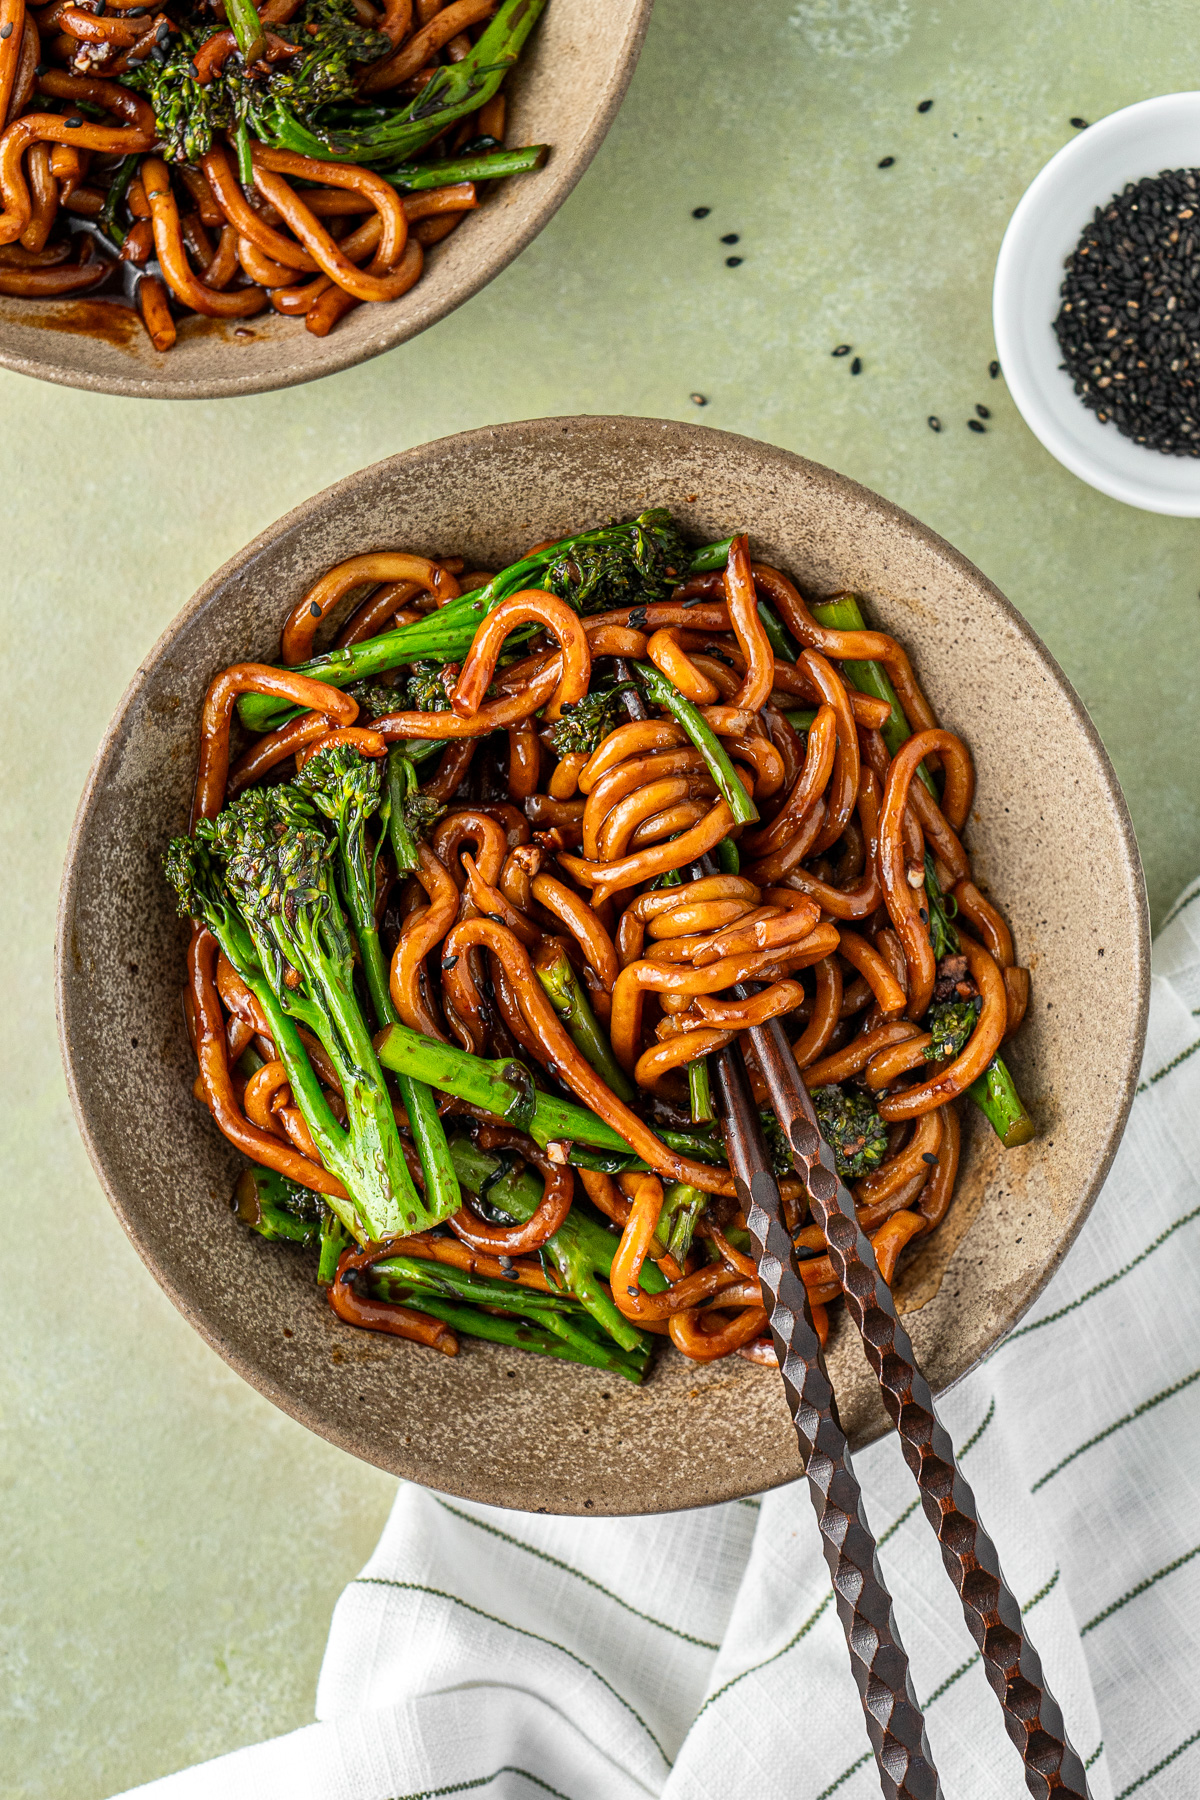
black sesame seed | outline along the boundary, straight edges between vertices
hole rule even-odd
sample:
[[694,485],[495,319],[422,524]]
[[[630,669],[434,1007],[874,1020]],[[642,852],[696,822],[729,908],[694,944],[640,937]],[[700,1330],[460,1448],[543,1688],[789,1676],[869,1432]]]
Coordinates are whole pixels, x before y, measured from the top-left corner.
[[922,1160],[927,1164],[931,1166],[936,1166],[938,1162],[938,1157],[932,1153],[927,1152],[923,1153]]
[[357,1267],[350,1267],[344,1273],[341,1278],[341,1282],[343,1286],[351,1286],[357,1281],[360,1271]]
[[12,35],[13,29],[13,25],[11,21],[0,28],[0,40],[6,40]]
[[993,379],[999,378],[1000,370],[1000,363],[996,360],[992,360],[988,366],[988,370],[989,376]]
[[1055,330],[1066,369],[1083,404],[1131,440],[1166,455],[1200,457],[1200,262],[1196,221],[1200,198],[1200,171],[1177,168],[1129,184],[1095,212],[1066,263]]
[[929,415],[927,419],[927,424],[929,428],[935,432],[940,432],[942,429],[942,421],[935,415]]
[[1072,127],[1078,130],[1084,129],[1088,127],[1088,121],[1082,117],[1076,116],[1071,118],[1070,123]]
[[888,155],[881,159],[877,165],[878,168],[883,169],[893,166],[896,160],[894,156]]
[[834,348],[831,353],[833,357],[838,358],[843,357],[849,354],[853,347],[851,344],[843,343]]
[[131,1047],[136,1048],[138,1047],[139,1041],[137,1037],[132,1037],[130,1041],[131,1043]]
[[449,971],[455,967],[459,959],[457,955],[445,956],[441,961],[441,966],[444,971]]
[[919,103],[916,110],[920,114],[926,114],[931,110],[934,103],[932,99],[926,99]]
[[322,615],[322,610],[319,604],[313,601],[310,605],[310,615],[318,620]]
[[67,128],[78,128],[82,126],[83,120],[81,116],[77,115],[73,115],[64,119],[64,126]]
[[986,420],[991,417],[990,410],[983,404],[977,403],[975,409],[977,417],[981,419]]
[[976,433],[981,433],[985,432],[986,428],[982,423],[975,419],[967,420],[968,428]]
[[725,266],[733,268],[741,265],[744,259],[738,256],[730,256],[725,259]]
[[690,396],[692,403],[698,406],[704,406],[708,404],[708,400],[705,395],[698,393],[692,393]]
[[691,216],[696,219],[702,219],[710,215],[711,208],[704,206],[700,206],[693,209]]
[[855,356],[850,365],[850,375],[855,376],[861,374],[863,365],[861,357]]
[[723,244],[730,245],[736,244],[739,240],[739,234],[731,232],[722,236],[720,240]]
[[639,1289],[637,1286],[627,1285],[626,1291],[629,1296],[636,1298],[639,1294]]

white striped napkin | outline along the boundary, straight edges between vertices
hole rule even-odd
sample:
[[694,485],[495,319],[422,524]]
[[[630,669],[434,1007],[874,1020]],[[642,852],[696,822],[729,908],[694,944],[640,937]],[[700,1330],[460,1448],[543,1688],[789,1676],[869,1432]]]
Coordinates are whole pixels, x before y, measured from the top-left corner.
[[[806,1490],[802,1482],[757,1500],[651,1519],[585,1521],[502,1512],[402,1485],[380,1546],[335,1611],[311,1726],[135,1790],[152,1800],[420,1800],[478,1792],[483,1800],[866,1800],[880,1793]],[[1147,1056],[1129,1128],[1108,1182],[1075,1247],[1029,1319],[944,1401],[942,1409],[1099,1800],[1193,1800],[1200,1791],[1200,983],[1200,880],[1178,902],[1157,942]],[[947,1797],[1018,1800],[1027,1790],[895,1440],[884,1440],[856,1461]]]

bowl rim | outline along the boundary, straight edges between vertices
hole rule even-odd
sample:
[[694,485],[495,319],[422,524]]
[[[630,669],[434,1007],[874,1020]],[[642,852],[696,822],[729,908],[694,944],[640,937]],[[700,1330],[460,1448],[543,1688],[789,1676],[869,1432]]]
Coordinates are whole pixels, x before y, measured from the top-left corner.
[[328,353],[316,366],[288,363],[278,372],[224,376],[175,386],[157,385],[143,373],[94,373],[10,348],[4,341],[4,319],[0,315],[0,366],[30,378],[81,390],[143,400],[182,401],[240,397],[288,389],[356,367],[399,347],[435,326],[483,290],[513,262],[543,230],[575,188],[597,154],[621,106],[641,53],[655,0],[629,0],[629,21],[619,59],[614,62],[607,93],[569,159],[559,164],[553,143],[545,167],[549,177],[544,195],[533,213],[505,240],[496,257],[448,292],[430,314],[415,321],[400,314],[389,327],[386,322],[364,343],[335,331],[323,341]]
[[[55,1011],[67,1088],[78,1130],[104,1194],[142,1261],[184,1318],[239,1376],[287,1415],[348,1453],[418,1483],[422,1476],[380,1456],[369,1431],[313,1408],[237,1347],[184,1296],[171,1270],[148,1252],[109,1175],[101,1149],[93,1135],[76,1078],[68,1022],[69,937],[76,896],[86,876],[80,852],[94,800],[107,773],[107,764],[150,669],[168,649],[180,630],[197,617],[233,577],[250,568],[261,553],[364,478],[426,456],[494,446],[497,433],[560,429],[602,437],[631,427],[652,427],[685,442],[700,437],[718,440],[731,457],[746,449],[777,458],[785,466],[832,476],[849,491],[886,510],[898,528],[916,533],[974,582],[984,585],[1010,628],[1031,648],[1060,690],[1095,756],[1123,849],[1127,883],[1136,919],[1133,983],[1136,1024],[1128,1045],[1108,1142],[1080,1196],[1073,1220],[1007,1325],[934,1396],[949,1392],[996,1350],[1036,1302],[1075,1241],[1105,1181],[1123,1137],[1136,1091],[1147,1030],[1151,977],[1149,912],[1141,859],[1128,806],[1101,737],[1063,669],[1019,611],[968,558],[913,515],[858,482],[796,453],[743,435],[675,421],[616,415],[575,415],[516,421],[476,428],[417,445],[353,472],[294,506],[223,563],[186,602],[138,663],[95,752],[72,824],[60,882],[55,937]],[[715,1504],[760,1493],[796,1477],[788,1474],[767,1485],[728,1483],[700,1504]],[[523,1502],[501,1492],[485,1495],[442,1479],[438,1490],[489,1504],[520,1508]],[[679,1509],[679,1501],[641,1506],[633,1516]],[[577,1505],[552,1505],[538,1510],[586,1516]],[[882,1421],[859,1441],[868,1444],[890,1429]]]
[[[1060,423],[1058,408],[1047,400],[1039,380],[1032,374],[1027,343],[1031,329],[1022,288],[1029,252],[1026,241],[1066,171],[1086,166],[1115,141],[1121,141],[1147,121],[1189,112],[1200,125],[1200,90],[1183,90],[1138,101],[1104,116],[1060,147],[1026,187],[1006,226],[995,266],[992,302],[993,335],[1007,387],[1026,425],[1047,451],[1072,474],[1102,494],[1141,510],[1172,517],[1200,517],[1200,460],[1165,457],[1116,434],[1115,426],[1101,425],[1070,389],[1070,377],[1063,373],[1060,382],[1082,418],[1083,430],[1108,433],[1145,457],[1145,475],[1141,478],[1109,468]],[[1154,469],[1188,462],[1197,472],[1195,495],[1168,492],[1154,480]],[[1087,205],[1094,209],[1109,197],[1098,193]],[[1084,204],[1081,200],[1079,230],[1083,229]],[[1126,179],[1142,179],[1132,172]]]

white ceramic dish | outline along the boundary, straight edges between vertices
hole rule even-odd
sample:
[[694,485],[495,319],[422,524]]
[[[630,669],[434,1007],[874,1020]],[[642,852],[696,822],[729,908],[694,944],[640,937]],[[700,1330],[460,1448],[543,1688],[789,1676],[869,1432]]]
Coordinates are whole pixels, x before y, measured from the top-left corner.
[[1064,263],[1094,211],[1131,182],[1170,169],[1200,167],[1200,92],[1185,92],[1150,99],[1120,110],[1081,132],[1051,159],[1024,194],[1007,228],[998,258],[993,293],[993,320],[997,350],[1009,391],[1030,429],[1057,460],[1090,485],[1112,497],[1145,510],[1182,517],[1200,517],[1200,458],[1167,456],[1120,436],[1114,424],[1103,424],[1077,399],[1052,327],[1059,308]]

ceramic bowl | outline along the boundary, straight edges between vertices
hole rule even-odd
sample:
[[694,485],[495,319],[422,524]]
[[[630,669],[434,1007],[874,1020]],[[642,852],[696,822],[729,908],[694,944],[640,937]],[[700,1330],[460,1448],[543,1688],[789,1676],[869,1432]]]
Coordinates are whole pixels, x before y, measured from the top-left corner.
[[109,303],[0,299],[0,366],[69,386],[144,398],[201,399],[250,394],[292,386],[359,364],[406,341],[449,314],[499,274],[540,232],[584,173],[617,112],[640,51],[654,0],[551,0],[506,84],[510,145],[548,143],[551,152],[541,170],[504,181],[445,242],[429,250],[421,280],[394,303],[358,306],[324,339],[306,332],[303,321],[266,312],[248,320],[214,321],[189,314],[179,321],[178,344],[166,354],[155,352],[135,315]]
[[[652,505],[669,505],[698,542],[744,527],[758,556],[793,572],[808,593],[859,592],[872,619],[904,639],[937,714],[973,746],[979,785],[967,836],[977,875],[1008,914],[1021,960],[1032,969],[1032,1004],[1010,1062],[1040,1130],[1036,1141],[1009,1153],[966,1107],[960,1191],[948,1220],[897,1279],[919,1357],[936,1390],[958,1379],[1020,1318],[1072,1241],[1108,1168],[1129,1107],[1144,1034],[1149,940],[1142,878],[1128,815],[1103,747],[1060,669],[1017,613],[981,574],[923,525],[846,478],[781,450],[699,427],[648,420],[578,417],[502,425],[416,448],[345,479],[280,520],[209,580],[142,663],[98,751],[74,826],[62,889],[58,945],[59,1029],[80,1129],[109,1198],[151,1272],[209,1343],[278,1406],[355,1455],[441,1490],[508,1507],[565,1512],[630,1513],[689,1507],[759,1491],[797,1477],[800,1465],[779,1376],[735,1358],[700,1367],[665,1346],[644,1386],[466,1340],[455,1360],[339,1323],[314,1287],[311,1259],[251,1235],[229,1213],[239,1159],[191,1096],[195,1070],[180,1011],[186,933],[160,870],[163,846],[186,822],[201,700],[213,672],[234,661],[275,657],[282,617],[319,574],[348,555],[388,545],[465,556],[470,567],[499,568],[534,542]],[[856,1446],[886,1429],[877,1391],[844,1319],[829,1352],[843,1420]]]
[[996,268],[993,299],[994,336],[1007,385],[1027,424],[1047,449],[1074,474],[1103,493],[1144,510],[1176,516],[1200,517],[1200,458],[1168,456],[1121,436],[1114,423],[1104,424],[1077,398],[1052,326],[1060,307],[1064,264],[1096,209],[1129,184],[1167,169],[1200,167],[1200,92],[1185,92],[1147,100],[1118,111],[1084,130],[1053,157],[1022,196],[1004,236]]

